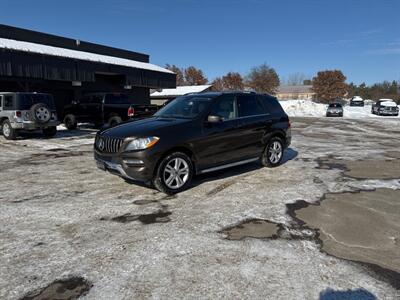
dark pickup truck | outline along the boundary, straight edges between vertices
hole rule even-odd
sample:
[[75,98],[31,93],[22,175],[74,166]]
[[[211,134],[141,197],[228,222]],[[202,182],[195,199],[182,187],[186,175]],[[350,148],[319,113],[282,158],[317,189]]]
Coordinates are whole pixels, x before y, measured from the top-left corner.
[[101,127],[106,124],[112,127],[122,122],[132,119],[138,119],[152,116],[158,109],[156,105],[150,105],[134,104],[134,101],[131,96],[120,93],[95,93],[91,94],[88,94],[64,108],[64,123],[68,130],[76,129],[78,122],[87,123],[92,123],[97,127]]

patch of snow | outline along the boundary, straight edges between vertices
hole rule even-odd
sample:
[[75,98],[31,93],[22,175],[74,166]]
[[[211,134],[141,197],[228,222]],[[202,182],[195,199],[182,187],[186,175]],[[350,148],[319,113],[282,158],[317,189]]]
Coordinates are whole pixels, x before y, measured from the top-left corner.
[[59,56],[64,57],[83,60],[104,63],[125,66],[134,68],[141,69],[156,71],[166,73],[174,73],[171,71],[166,69],[150,63],[146,63],[122,58],[81,51],[74,50],[40,44],[28,42],[14,40],[10,39],[0,38],[0,48],[21,51],[36,53],[47,55]]
[[[316,103],[310,100],[285,100],[280,102],[281,106],[290,117],[326,117],[327,104]],[[343,107],[344,111],[344,118],[357,119],[368,118],[391,119],[399,119],[399,116],[378,116],[371,113],[371,105],[365,105],[364,107],[348,106],[347,105]]]

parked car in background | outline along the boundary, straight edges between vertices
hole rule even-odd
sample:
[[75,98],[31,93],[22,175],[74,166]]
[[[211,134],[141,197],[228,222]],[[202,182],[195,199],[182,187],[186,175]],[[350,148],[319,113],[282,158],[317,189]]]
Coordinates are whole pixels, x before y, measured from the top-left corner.
[[151,118],[125,123],[98,133],[95,139],[94,149],[97,166],[101,169],[128,179],[152,183],[159,190],[168,194],[176,193],[184,190],[189,186],[192,178],[195,174],[201,174],[256,161],[260,159],[264,166],[275,167],[279,165],[283,159],[284,149],[291,144],[291,134],[289,118],[283,110],[276,98],[266,95],[241,92],[231,92],[227,93],[209,93],[195,94],[179,97],[160,110]]
[[350,106],[355,106],[364,107],[364,102],[363,98],[362,98],[359,96],[354,96],[350,101]]
[[373,114],[386,116],[384,115],[397,116],[399,115],[399,108],[396,103],[391,99],[381,99],[376,102],[376,103],[372,105],[371,112]]
[[14,93],[9,92],[5,93],[0,93],[0,130],[5,138],[12,140],[17,138],[19,132],[23,130],[28,131],[42,130],[43,134],[47,137],[52,137],[56,135],[57,131],[57,127],[60,123],[57,118],[56,109],[52,95],[41,93]]
[[330,105],[329,103],[326,113],[326,117],[343,117],[343,108],[342,104],[338,103],[331,103]]
[[134,104],[131,96],[121,93],[91,93],[93,94],[88,94],[64,108],[64,123],[68,130],[76,129],[79,122],[93,123],[97,128],[107,124],[111,127],[128,120],[133,119],[149,117],[153,115],[158,109],[157,105],[150,105]]

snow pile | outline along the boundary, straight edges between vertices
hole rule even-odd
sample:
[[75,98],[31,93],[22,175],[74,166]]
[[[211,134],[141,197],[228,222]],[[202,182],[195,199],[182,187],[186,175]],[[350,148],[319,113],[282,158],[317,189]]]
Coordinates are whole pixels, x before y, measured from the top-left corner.
[[[290,117],[326,117],[327,104],[316,103],[309,100],[286,100],[284,101],[280,101],[281,106]],[[371,113],[372,105],[365,105],[364,107],[350,106],[346,105],[344,108],[344,118],[353,118],[357,119],[364,118],[382,118],[387,119],[400,118],[397,116],[386,116],[384,117],[375,115]]]
[[312,102],[311,100],[287,100],[283,101],[279,101],[286,114],[292,117],[322,117],[326,115],[327,105],[319,103]]

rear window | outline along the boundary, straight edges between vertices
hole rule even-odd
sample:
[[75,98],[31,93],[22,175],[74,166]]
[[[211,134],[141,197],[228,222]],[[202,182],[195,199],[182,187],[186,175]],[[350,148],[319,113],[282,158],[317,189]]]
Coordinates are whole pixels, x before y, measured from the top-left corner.
[[267,111],[268,112],[272,114],[283,114],[284,112],[280,104],[276,98],[272,97],[263,96],[259,96],[262,100],[265,107]]
[[132,104],[134,100],[133,101],[132,96],[129,96],[125,94],[107,94],[105,98],[105,103],[110,104]]
[[17,109],[22,110],[28,110],[34,105],[40,103],[46,104],[49,108],[54,109],[55,109],[54,101],[52,96],[48,94],[19,94],[18,96],[18,100]]

